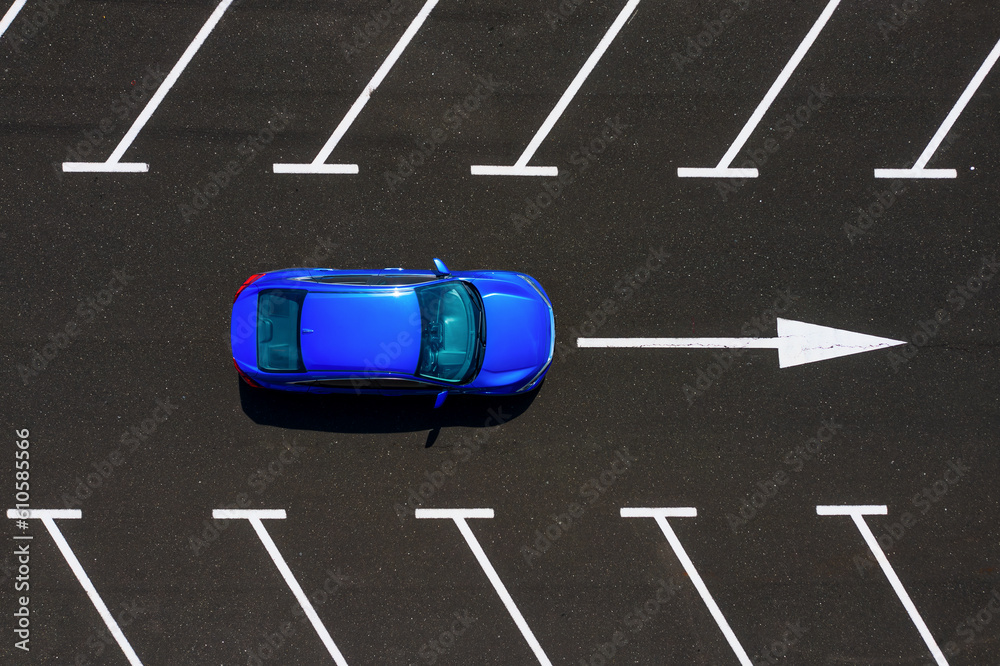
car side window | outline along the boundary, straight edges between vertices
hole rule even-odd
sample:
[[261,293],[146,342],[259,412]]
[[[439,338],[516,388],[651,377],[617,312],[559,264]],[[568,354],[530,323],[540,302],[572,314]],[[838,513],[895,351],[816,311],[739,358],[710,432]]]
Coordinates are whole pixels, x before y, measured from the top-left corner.
[[366,275],[331,275],[327,276],[315,276],[308,279],[311,281],[324,284],[368,285],[376,276]]
[[400,286],[421,284],[439,279],[437,275],[381,275],[372,284],[392,286]]

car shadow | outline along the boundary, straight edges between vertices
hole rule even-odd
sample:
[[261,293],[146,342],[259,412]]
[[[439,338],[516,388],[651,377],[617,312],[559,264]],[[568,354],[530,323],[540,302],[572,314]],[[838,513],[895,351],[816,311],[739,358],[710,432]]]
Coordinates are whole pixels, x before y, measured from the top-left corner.
[[539,389],[515,396],[479,396],[449,395],[444,405],[437,409],[433,407],[435,396],[365,396],[346,394],[332,394],[314,395],[253,388],[238,380],[241,406],[245,414],[257,424],[289,429],[347,433],[386,433],[430,431],[426,446],[431,446],[441,427],[493,427],[514,419],[526,411],[537,395]]

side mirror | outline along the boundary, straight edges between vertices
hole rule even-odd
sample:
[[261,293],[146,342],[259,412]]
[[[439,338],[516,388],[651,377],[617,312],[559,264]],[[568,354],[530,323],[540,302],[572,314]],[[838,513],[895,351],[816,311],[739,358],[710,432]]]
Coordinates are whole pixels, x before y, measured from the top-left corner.
[[434,408],[436,409],[442,406],[448,394],[448,391],[442,391],[437,394],[436,399],[434,404]]
[[434,258],[433,261],[435,268],[437,275],[441,277],[451,275],[449,270],[444,263],[444,262],[437,258]]

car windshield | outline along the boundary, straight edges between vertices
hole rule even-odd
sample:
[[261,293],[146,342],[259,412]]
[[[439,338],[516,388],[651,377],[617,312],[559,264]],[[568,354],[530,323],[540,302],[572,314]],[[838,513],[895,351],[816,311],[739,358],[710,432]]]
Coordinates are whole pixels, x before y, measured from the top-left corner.
[[465,383],[473,379],[481,368],[485,338],[485,322],[481,298],[473,286],[465,282],[456,280],[416,288],[421,315],[421,344],[417,375],[448,382]]
[[305,372],[300,350],[299,331],[302,305],[307,292],[300,289],[267,289],[260,291],[258,298],[257,339],[258,368],[267,372]]

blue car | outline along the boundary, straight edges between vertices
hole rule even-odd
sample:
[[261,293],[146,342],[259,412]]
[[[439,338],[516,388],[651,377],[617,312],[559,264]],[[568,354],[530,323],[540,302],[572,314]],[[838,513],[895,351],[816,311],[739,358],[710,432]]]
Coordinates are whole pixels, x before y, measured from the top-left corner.
[[391,395],[435,394],[438,407],[449,393],[504,395],[528,392],[540,384],[552,361],[555,341],[554,313],[548,296],[536,279],[521,273],[501,271],[450,272],[440,259],[434,259],[434,271],[415,271],[392,268],[365,271],[297,268],[253,275],[241,285],[234,298],[231,322],[231,345],[234,364],[240,377],[250,386],[313,393],[349,393]]

